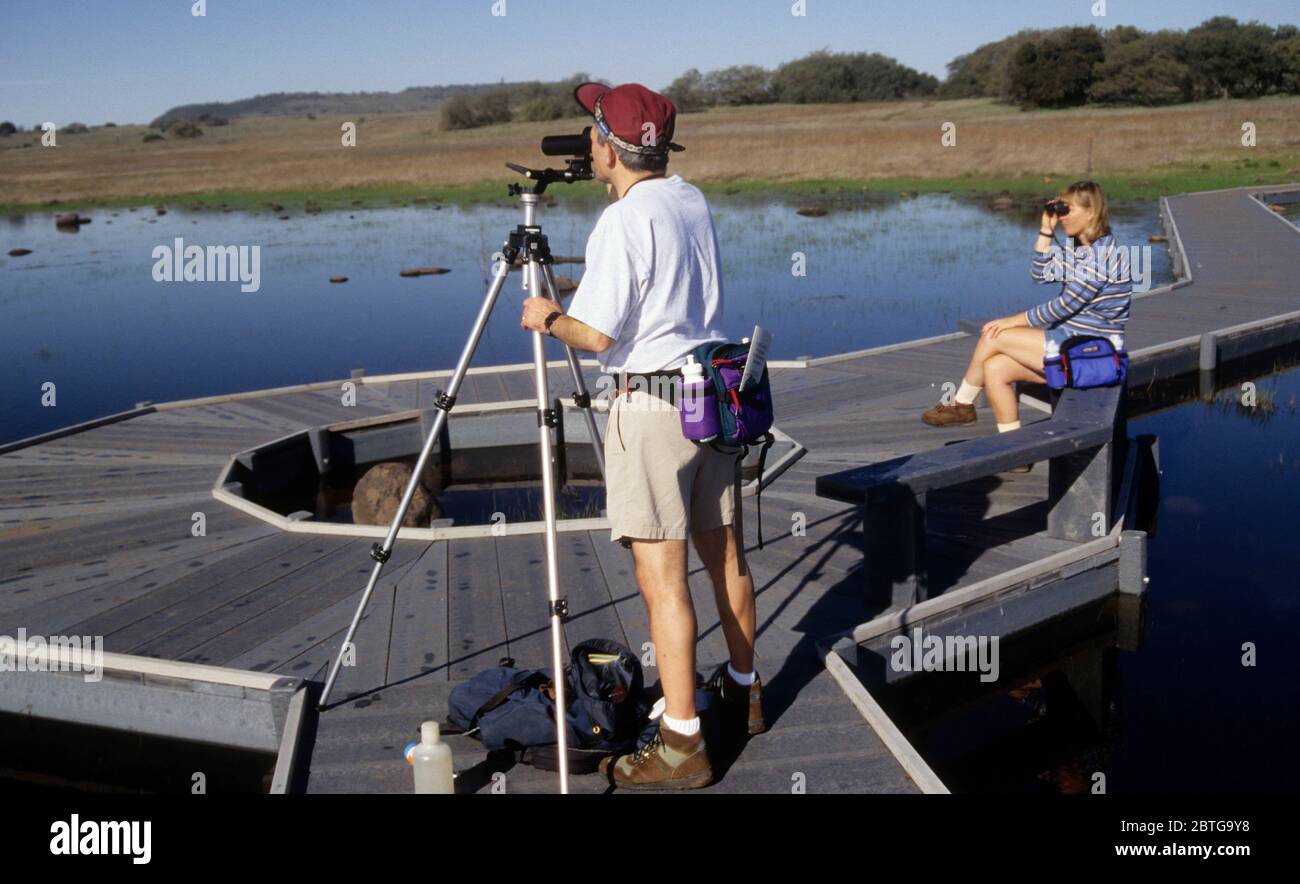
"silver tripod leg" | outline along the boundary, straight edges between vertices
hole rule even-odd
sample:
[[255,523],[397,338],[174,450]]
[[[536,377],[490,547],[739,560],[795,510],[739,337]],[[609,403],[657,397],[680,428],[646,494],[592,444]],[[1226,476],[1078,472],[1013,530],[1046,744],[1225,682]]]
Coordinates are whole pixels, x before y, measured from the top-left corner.
[[[551,411],[546,358],[542,335],[535,331],[532,336],[541,456],[545,527],[545,551],[549,604],[557,731],[558,762],[561,794],[568,793],[566,698],[567,689],[564,664],[563,619],[567,611],[559,596],[558,549],[555,498],[555,468],[553,452],[552,427],[563,415]],[[524,265],[526,286],[534,297],[542,292],[543,276],[536,261],[528,259]]]
[[[585,398],[588,404],[582,408],[586,421],[595,456],[603,482],[606,478],[602,442],[595,419],[590,399],[577,358],[572,348],[566,344],[565,349],[567,360],[573,379],[577,396]],[[559,304],[558,290],[555,279],[553,265],[543,265],[544,277],[549,298]]]
[[324,710],[346,652],[351,647],[354,636],[383,568],[389,557],[400,527],[411,502],[435,442],[439,437],[491,314],[495,303],[509,272],[509,262],[501,260],[451,379],[448,389],[437,401],[438,413],[420,454],[391,525],[382,544],[372,547],[371,556],[375,561],[368,583],[339,652],[333,664],[318,704],[318,710]]

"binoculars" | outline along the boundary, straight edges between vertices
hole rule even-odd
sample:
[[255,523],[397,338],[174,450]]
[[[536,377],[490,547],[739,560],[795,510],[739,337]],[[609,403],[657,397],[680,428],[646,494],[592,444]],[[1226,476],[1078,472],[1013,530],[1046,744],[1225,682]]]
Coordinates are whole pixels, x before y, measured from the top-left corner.
[[1061,199],[1052,199],[1045,202],[1045,210],[1048,215],[1063,216],[1068,214],[1070,210],[1069,205]]

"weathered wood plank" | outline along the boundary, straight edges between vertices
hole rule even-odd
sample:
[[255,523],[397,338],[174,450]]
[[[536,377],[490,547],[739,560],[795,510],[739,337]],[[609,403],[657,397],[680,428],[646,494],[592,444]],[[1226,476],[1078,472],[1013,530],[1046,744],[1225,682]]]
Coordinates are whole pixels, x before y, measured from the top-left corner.
[[397,584],[387,678],[388,682],[399,682],[426,673],[437,673],[439,680],[447,680],[448,656],[448,545],[445,541],[430,544],[420,558]]
[[495,544],[472,540],[453,540],[448,542],[448,587],[449,677],[455,679],[466,678],[483,669],[497,664],[498,660],[510,653],[501,595],[502,589]]

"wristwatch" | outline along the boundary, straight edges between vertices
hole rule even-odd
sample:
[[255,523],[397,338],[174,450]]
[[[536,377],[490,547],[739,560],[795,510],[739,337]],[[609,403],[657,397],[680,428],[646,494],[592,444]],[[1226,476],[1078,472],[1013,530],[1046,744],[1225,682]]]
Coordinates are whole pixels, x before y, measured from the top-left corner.
[[563,315],[563,313],[559,311],[554,311],[547,316],[544,322],[545,333],[553,337],[552,326],[557,318]]

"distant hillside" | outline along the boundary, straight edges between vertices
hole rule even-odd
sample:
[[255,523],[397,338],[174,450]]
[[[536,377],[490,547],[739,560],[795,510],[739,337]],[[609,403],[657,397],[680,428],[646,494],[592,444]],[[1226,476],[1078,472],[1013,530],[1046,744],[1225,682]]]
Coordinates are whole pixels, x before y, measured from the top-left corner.
[[528,91],[550,85],[531,81],[515,83],[461,84],[407,88],[399,92],[322,93],[318,92],[270,93],[236,101],[187,104],[171,108],[151,122],[151,126],[163,127],[177,120],[195,120],[205,116],[232,119],[237,117],[258,115],[289,116],[354,114],[358,115],[391,112],[413,112],[438,110],[446,98],[454,94],[472,96],[497,90]]

